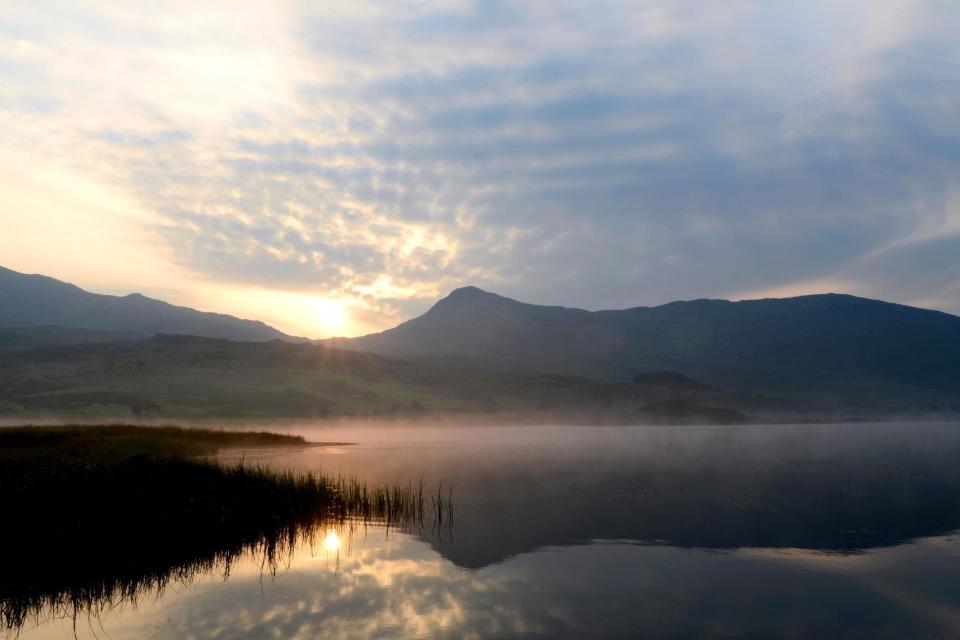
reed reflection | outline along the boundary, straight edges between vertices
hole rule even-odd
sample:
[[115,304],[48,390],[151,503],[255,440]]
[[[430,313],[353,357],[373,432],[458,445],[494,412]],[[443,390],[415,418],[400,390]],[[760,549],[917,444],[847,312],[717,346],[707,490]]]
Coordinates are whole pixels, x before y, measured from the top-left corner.
[[52,616],[92,616],[125,603],[136,604],[144,594],[161,595],[171,583],[189,583],[195,575],[215,572],[227,577],[237,560],[256,556],[264,573],[273,574],[299,545],[318,546],[337,554],[342,546],[343,532],[357,525],[412,529],[440,525],[451,506],[448,500],[429,498],[423,484],[370,485],[357,479],[312,472],[295,473],[246,464],[223,464],[197,457],[239,442],[276,446],[307,446],[302,439],[258,433],[108,426],[102,427],[15,428],[0,430],[0,492],[4,497],[6,526],[0,528],[0,549],[4,549],[4,563],[0,578],[0,628],[17,632],[26,622]]
[[[295,557],[323,560],[326,570],[337,571],[343,559],[350,556],[356,539],[374,535],[385,541],[392,535],[404,535],[382,518],[344,518],[281,526],[268,534],[249,540],[221,540],[219,545],[199,545],[194,548],[165,549],[159,553],[156,547],[131,545],[125,551],[136,551],[135,555],[101,554],[91,558],[77,558],[49,552],[17,562],[9,559],[0,582],[0,623],[9,636],[16,637],[25,626],[39,626],[54,620],[67,620],[75,629],[78,624],[96,628],[103,614],[127,605],[135,609],[143,601],[159,600],[169,589],[188,587],[198,579],[216,576],[225,581],[230,579],[235,567],[257,568],[261,578],[275,578],[289,570]],[[406,530],[417,530],[419,518],[404,518]]]

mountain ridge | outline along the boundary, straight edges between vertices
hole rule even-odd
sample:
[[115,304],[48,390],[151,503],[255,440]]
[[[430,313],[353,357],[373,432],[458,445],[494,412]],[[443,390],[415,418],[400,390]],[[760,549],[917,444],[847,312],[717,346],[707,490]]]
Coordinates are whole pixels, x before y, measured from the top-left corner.
[[954,318],[960,318],[958,315],[935,309],[931,309],[873,298],[838,292],[826,292],[784,297],[747,298],[734,300],[723,298],[703,298],[679,299],[657,305],[639,305],[620,309],[612,308],[593,310],[562,305],[547,305],[525,302],[471,285],[454,288],[448,295],[434,303],[433,307],[452,299],[461,298],[493,298],[525,306],[576,311],[592,314],[616,313],[652,309],[658,309],[675,305],[687,305],[701,303],[719,303],[738,304],[790,300],[834,298],[843,298],[876,303],[943,315]]
[[709,299],[670,302],[660,306],[595,311],[559,306],[532,305],[473,287],[460,287],[431,307],[426,313],[385,331],[356,338],[329,340],[325,343],[342,348],[367,351],[393,357],[470,361],[494,368],[574,375],[625,383],[642,371],[672,370],[720,387],[767,393],[823,393],[865,395],[911,392],[912,387],[960,393],[960,316],[840,293],[736,301]]
[[137,293],[119,296],[89,292],[73,284],[40,274],[26,274],[0,266],[0,327],[32,327],[53,326],[100,331],[122,331],[149,335],[163,333],[178,333],[245,341],[262,341],[274,339],[300,341],[303,339],[288,335],[260,321],[243,319],[225,314],[201,311],[188,307],[175,305]]
[[[960,316],[839,293],[734,301],[704,298],[658,305],[592,311],[571,307],[538,305],[515,300],[474,286],[464,286],[437,301],[427,312],[382,332],[359,337],[318,340],[317,344],[439,366],[462,365],[507,373],[563,375],[623,384],[646,379],[643,373],[690,378],[709,388],[747,394],[856,404],[889,403],[917,406],[927,411],[945,407],[960,410]],[[47,276],[22,274],[0,266],[0,347],[8,350],[51,344],[102,342],[162,334],[178,334],[237,341],[300,341],[263,323],[176,306],[135,293],[124,296],[98,295]]]

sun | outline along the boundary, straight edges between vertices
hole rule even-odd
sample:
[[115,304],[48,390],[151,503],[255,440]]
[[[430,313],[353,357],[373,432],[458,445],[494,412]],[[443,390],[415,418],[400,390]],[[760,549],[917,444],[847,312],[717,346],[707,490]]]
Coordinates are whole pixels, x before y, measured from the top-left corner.
[[335,301],[327,299],[317,299],[312,306],[317,323],[327,332],[333,332],[343,328],[348,319],[348,314],[343,305]]

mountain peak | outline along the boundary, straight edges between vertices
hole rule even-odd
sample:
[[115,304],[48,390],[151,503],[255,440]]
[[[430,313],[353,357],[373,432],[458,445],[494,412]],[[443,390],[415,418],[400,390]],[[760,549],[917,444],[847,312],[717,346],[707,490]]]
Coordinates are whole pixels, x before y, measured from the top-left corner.
[[453,290],[447,297],[447,299],[477,298],[484,297],[501,297],[496,294],[484,290],[472,285],[468,285]]
[[500,306],[507,304],[520,304],[510,299],[474,286],[465,286],[456,289],[435,304],[433,309],[444,309],[448,310],[466,308],[470,309],[479,307]]

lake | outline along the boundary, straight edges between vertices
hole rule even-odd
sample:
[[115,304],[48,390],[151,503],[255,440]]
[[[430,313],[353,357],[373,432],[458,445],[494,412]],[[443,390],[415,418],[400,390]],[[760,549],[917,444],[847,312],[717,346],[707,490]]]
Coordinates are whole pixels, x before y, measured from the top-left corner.
[[173,580],[161,590],[151,589],[75,620],[50,611],[20,629],[22,639],[74,637],[129,638],[795,638],[960,638],[960,424],[771,425],[690,427],[434,426],[283,423],[270,430],[302,434],[312,441],[356,443],[348,445],[226,452],[221,458],[297,470],[316,469],[360,477],[375,483],[419,483],[453,497],[453,518],[398,530],[347,522],[295,547],[271,572],[256,554]]

